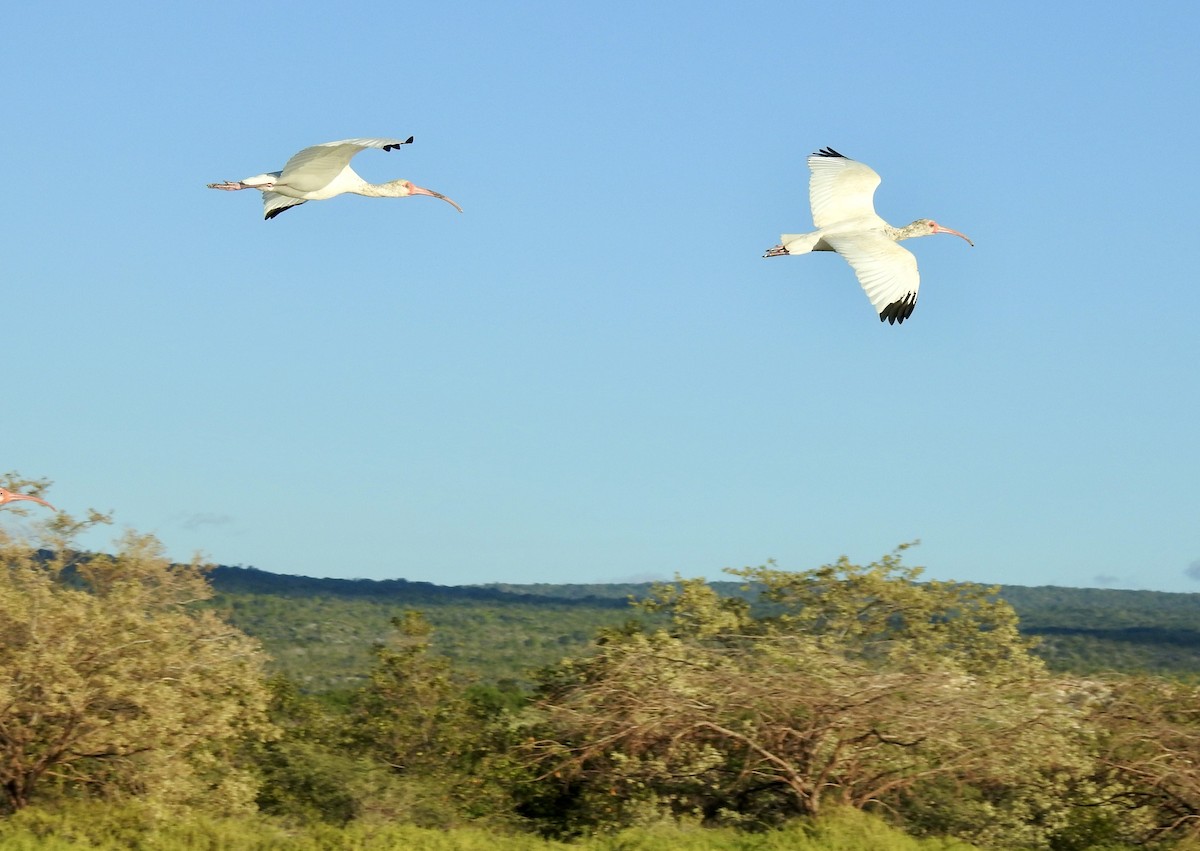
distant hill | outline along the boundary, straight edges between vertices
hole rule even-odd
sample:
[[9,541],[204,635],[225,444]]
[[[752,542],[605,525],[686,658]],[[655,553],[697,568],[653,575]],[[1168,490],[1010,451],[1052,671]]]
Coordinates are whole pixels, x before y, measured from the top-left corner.
[[[273,594],[291,596],[327,596],[402,600],[407,603],[424,602],[440,604],[469,601],[543,603],[548,600],[563,603],[602,606],[623,606],[627,604],[627,596],[603,591],[611,586],[549,585],[511,586],[489,585],[446,586],[422,581],[321,578],[276,574],[250,567],[217,566],[208,574],[214,588],[222,593]],[[577,589],[591,588],[596,593],[584,594]],[[639,587],[644,594],[650,584],[626,587]],[[556,594],[553,589],[563,589]]]
[[[276,668],[314,691],[356,685],[371,665],[370,647],[389,638],[391,619],[406,609],[421,609],[435,627],[435,647],[462,668],[488,680],[528,680],[532,670],[586,650],[596,631],[639,615],[628,603],[649,593],[652,583],[614,584],[504,584],[449,586],[404,580],[324,579],[276,574],[251,568],[220,566],[209,574],[217,595],[212,604],[243,630],[259,638],[274,658]],[[1200,594],[1053,587],[1003,586],[1000,593],[1020,615],[1022,631],[1041,640],[1038,651],[1053,669],[1092,674],[1108,670],[1200,677]],[[721,594],[754,597],[740,582],[713,582]]]
[[275,574],[250,568],[221,566],[209,573],[216,595],[210,604],[237,626],[260,640],[274,660],[274,668],[314,692],[360,685],[372,663],[372,646],[387,642],[393,631],[390,621],[406,610],[421,610],[435,628],[434,648],[452,659],[457,668],[492,682],[503,680],[529,681],[531,671],[584,651],[599,628],[619,624],[634,615],[625,599],[582,596],[558,597],[475,586],[443,586],[426,582],[323,579]]
[[1054,669],[1090,673],[1117,670],[1200,677],[1200,594],[1088,588],[1002,586],[1001,594],[1020,615],[1022,632],[1041,638],[1040,653]]

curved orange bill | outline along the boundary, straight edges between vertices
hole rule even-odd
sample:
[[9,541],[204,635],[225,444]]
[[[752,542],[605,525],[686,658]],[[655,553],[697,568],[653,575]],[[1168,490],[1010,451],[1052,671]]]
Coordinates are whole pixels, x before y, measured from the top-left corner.
[[413,185],[411,189],[411,194],[425,195],[441,199],[452,205],[461,213],[463,212],[462,208],[454,201],[446,196],[434,191]]
[[33,501],[57,511],[57,509],[49,503],[37,497],[29,495],[17,493],[6,489],[0,488],[0,506],[12,501]]
[[947,233],[958,236],[968,242],[969,245],[974,246],[973,241],[964,234],[955,230],[935,223],[934,229],[934,233]]

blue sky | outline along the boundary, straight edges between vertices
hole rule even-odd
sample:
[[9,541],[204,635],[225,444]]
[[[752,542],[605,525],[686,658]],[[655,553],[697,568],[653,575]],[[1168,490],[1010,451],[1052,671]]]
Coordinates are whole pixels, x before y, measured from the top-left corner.
[[[923,4],[634,3],[238,4],[60,4],[15,8],[0,61],[6,92],[3,295],[5,417],[0,467],[56,482],[48,496],[67,511],[114,510],[118,524],[157,534],[173,554],[305,575],[472,582],[584,582],[708,574],[773,558],[785,569],[809,569],[844,554],[865,561],[919,537],[910,559],[939,579],[1200,591],[1187,567],[1200,559],[1200,349],[1196,222],[1200,8],[1193,3]],[[883,175],[875,206],[894,225],[930,216],[976,240],[936,237],[908,243],[922,266],[921,304],[904,326],[881,325],[846,264],[834,254],[762,260],[780,233],[810,230],[805,155],[829,144]],[[405,177],[459,201],[464,215],[433,199],[334,198],[262,222],[258,193],[212,193],[204,184],[278,169],[300,147],[341,138],[412,135],[417,143],[398,152],[365,151],[353,164],[370,181]]]

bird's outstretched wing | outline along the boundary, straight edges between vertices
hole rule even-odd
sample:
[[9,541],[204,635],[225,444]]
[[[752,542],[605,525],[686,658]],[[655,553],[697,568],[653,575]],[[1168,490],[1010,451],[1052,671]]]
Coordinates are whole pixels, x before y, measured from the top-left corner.
[[280,180],[299,192],[315,192],[325,187],[345,168],[356,154],[365,149],[374,148],[389,151],[413,142],[413,136],[405,140],[381,138],[356,138],[320,144],[303,149],[289,159],[281,172]]
[[268,191],[263,191],[264,213],[264,220],[272,219],[284,211],[292,207],[307,203],[303,200],[289,197]]
[[810,201],[814,226],[821,228],[840,222],[865,216],[874,216],[873,195],[881,180],[880,176],[866,164],[844,157],[831,149],[827,148],[809,156],[807,162],[811,171],[810,184]]
[[823,237],[824,241],[848,261],[872,304],[878,312],[881,321],[886,320],[893,324],[902,322],[912,314],[915,307],[920,282],[917,261],[913,254],[879,232],[863,232]]

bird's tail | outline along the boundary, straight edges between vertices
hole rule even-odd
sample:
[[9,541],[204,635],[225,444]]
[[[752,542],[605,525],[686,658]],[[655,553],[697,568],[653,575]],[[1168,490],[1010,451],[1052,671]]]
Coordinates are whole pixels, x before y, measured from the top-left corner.
[[763,257],[772,257],[810,253],[818,240],[814,234],[783,234],[780,239],[780,243],[764,253]]

